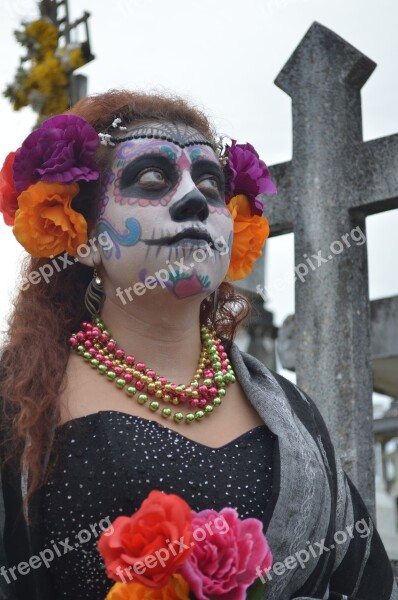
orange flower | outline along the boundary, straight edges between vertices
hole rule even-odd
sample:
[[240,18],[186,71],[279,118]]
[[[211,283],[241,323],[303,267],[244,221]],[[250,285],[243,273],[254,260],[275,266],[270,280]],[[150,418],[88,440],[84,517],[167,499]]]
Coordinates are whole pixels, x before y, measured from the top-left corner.
[[189,585],[181,575],[177,574],[172,576],[168,584],[161,588],[156,589],[147,587],[138,582],[126,583],[117,583],[112,586],[105,600],[189,600]]
[[76,196],[79,191],[78,183],[66,184],[43,182],[39,182],[29,187],[19,195],[18,200],[19,208],[16,212],[13,233],[22,246],[34,257],[46,257],[55,256],[66,251],[72,256],[76,255],[78,246],[87,242],[87,223],[83,215],[73,210],[71,206],[72,199]]
[[233,240],[230,264],[228,269],[227,276],[232,281],[243,278],[251,272],[255,261],[261,256],[264,243],[269,235],[269,225],[267,220],[264,216],[252,215],[248,198],[244,195],[235,195],[227,205],[234,221]]
[[3,215],[3,219],[7,225],[13,225],[15,212],[18,209],[17,194],[15,190],[13,176],[13,168],[16,152],[11,152],[7,155],[0,173],[0,211]]

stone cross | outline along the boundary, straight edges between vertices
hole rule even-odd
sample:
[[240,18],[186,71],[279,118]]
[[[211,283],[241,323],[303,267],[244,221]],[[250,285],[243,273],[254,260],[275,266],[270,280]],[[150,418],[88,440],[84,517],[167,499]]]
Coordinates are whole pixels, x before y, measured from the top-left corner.
[[372,418],[372,385],[370,355],[370,315],[368,291],[368,273],[365,216],[398,207],[398,134],[367,142],[363,142],[360,91],[377,65],[333,32],[315,22],[311,27],[274,82],[292,98],[293,124],[293,156],[292,161],[272,166],[271,174],[278,187],[278,195],[274,197],[265,196],[265,213],[270,222],[271,235],[295,232],[295,313],[297,353],[296,360],[297,383],[316,402],[328,426],[337,451],[347,472],[357,486],[370,511],[374,514],[374,467]]

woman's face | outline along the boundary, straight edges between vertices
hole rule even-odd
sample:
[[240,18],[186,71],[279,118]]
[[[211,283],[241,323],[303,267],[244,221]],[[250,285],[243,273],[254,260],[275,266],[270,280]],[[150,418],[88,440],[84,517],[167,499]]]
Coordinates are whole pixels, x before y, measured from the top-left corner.
[[[232,243],[233,221],[224,199],[224,176],[217,156],[209,145],[195,144],[182,148],[174,142],[200,141],[204,139],[201,134],[190,128],[168,123],[163,125],[164,135],[174,141],[155,139],[133,139],[118,143],[115,148],[107,147],[113,156],[111,167],[105,174],[96,230],[97,235],[105,231],[114,244],[109,250],[101,248],[102,258],[101,274],[104,280],[106,294],[116,295],[123,305],[141,296],[167,294],[178,299],[196,295],[202,300],[221,284],[228,269]],[[123,137],[134,135],[134,128]],[[156,124],[157,131],[163,126]]]

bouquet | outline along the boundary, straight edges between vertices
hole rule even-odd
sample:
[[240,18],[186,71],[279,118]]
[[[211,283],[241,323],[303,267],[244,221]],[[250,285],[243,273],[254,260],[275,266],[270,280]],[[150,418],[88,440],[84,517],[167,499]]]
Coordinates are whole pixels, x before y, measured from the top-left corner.
[[218,512],[210,508],[196,513],[180,496],[154,490],[148,496],[137,511],[130,516],[119,516],[113,522],[111,528],[102,532],[98,542],[98,549],[104,561],[108,577],[116,582],[109,591],[105,600],[258,600],[262,597],[264,585],[257,575],[270,569],[272,564],[272,554],[262,530],[262,522],[254,518],[240,519],[235,509],[227,507]]

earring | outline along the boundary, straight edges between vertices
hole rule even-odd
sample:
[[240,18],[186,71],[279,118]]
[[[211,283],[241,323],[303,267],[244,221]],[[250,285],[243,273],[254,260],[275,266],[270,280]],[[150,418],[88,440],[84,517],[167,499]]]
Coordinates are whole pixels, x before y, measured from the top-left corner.
[[213,323],[215,323],[216,319],[218,305],[219,293],[219,288],[216,288],[214,292],[213,303]]
[[100,314],[105,297],[101,279],[97,272],[94,268],[93,277],[90,283],[87,288],[85,295],[85,305],[88,311],[91,315],[93,319]]

